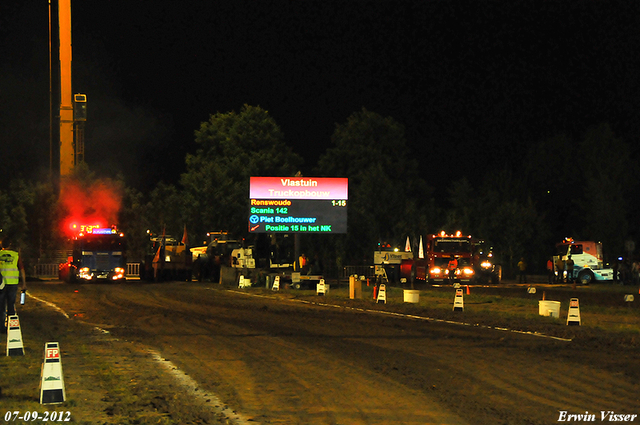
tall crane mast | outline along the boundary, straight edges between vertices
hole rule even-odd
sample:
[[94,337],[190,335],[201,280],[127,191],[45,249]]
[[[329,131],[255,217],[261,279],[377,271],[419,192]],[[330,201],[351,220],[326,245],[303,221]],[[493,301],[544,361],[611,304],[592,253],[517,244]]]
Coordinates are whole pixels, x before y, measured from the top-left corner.
[[59,40],[60,76],[60,106],[59,110],[60,114],[60,176],[66,176],[72,173],[76,160],[74,140],[74,123],[71,70],[72,56],[71,29],[71,0],[59,0],[58,4],[59,26]]

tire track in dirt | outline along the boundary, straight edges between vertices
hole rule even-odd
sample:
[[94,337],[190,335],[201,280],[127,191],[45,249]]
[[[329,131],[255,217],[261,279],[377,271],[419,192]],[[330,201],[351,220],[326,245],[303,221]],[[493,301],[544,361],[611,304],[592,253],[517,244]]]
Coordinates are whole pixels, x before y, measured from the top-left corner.
[[[105,300],[104,304],[86,312],[99,323],[113,324],[113,333],[154,347],[197,381],[204,390],[215,392],[235,410],[258,422],[319,424],[432,423],[517,424],[543,424],[557,421],[558,409],[573,412],[607,410],[634,413],[638,405],[638,384],[631,379],[638,371],[628,375],[610,372],[617,359],[609,352],[602,352],[603,367],[587,346],[483,328],[413,320],[391,316],[382,317],[365,312],[290,303],[280,299],[260,299],[192,284],[166,285],[125,285],[88,291],[87,296]],[[121,314],[113,314],[115,308],[121,309]]]
[[[160,343],[165,351],[170,351],[184,361],[201,365],[197,376],[215,376],[218,383],[237,403],[238,409],[254,419],[283,424],[298,423],[310,424],[319,423],[368,424],[381,423],[465,423],[422,395],[377,375],[373,376],[358,368],[341,366],[339,360],[298,343],[292,343],[277,335],[286,332],[251,328],[240,316],[225,323],[202,319],[200,308],[192,303],[184,303],[183,308],[189,308],[194,314],[174,316],[171,328],[180,328],[180,333],[166,331],[159,327],[165,317],[161,314],[147,314],[139,308],[136,323],[145,332],[156,328],[156,343]],[[381,382],[395,402],[391,408],[381,400]],[[232,311],[239,307],[232,302],[232,306],[215,306]],[[126,304],[126,300],[116,300],[116,304]],[[180,368],[188,369],[194,367],[186,364]],[[376,412],[373,417],[368,412]]]

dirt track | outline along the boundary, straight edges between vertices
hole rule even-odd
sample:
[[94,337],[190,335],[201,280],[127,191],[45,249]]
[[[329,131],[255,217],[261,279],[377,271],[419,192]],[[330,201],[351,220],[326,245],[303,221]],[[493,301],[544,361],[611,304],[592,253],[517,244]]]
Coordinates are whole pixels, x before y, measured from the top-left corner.
[[636,351],[585,342],[570,342],[476,327],[396,317],[290,301],[283,293],[276,299],[269,294],[223,290],[211,284],[184,283],[160,284],[127,283],[122,285],[86,285],[32,284],[30,290],[33,294],[56,304],[74,318],[106,329],[120,339],[137,342],[155,349],[198,382],[202,389],[213,392],[250,423],[309,424],[547,424],[557,422],[561,410],[570,414],[597,413],[612,410],[618,413],[640,414],[640,354]]

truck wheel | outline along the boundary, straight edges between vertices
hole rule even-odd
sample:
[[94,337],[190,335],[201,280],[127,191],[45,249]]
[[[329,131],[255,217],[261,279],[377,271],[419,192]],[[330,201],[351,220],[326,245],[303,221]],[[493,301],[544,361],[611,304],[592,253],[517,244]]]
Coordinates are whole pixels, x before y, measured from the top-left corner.
[[589,284],[595,281],[595,277],[592,271],[590,270],[581,270],[578,274],[578,281],[582,284]]

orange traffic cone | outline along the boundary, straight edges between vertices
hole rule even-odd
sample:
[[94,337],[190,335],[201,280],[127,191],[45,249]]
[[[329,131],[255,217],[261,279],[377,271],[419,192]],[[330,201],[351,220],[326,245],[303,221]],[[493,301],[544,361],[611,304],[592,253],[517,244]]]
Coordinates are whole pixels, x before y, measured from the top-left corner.
[[470,289],[469,285],[466,285],[466,295],[470,295]]
[[367,278],[367,285],[369,288],[370,284],[370,280],[371,279]]
[[373,290],[373,299],[376,300],[377,300],[378,290],[378,286],[376,285],[374,285]]

